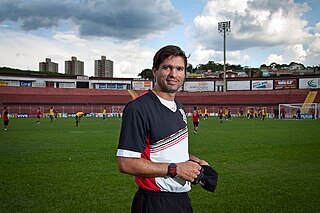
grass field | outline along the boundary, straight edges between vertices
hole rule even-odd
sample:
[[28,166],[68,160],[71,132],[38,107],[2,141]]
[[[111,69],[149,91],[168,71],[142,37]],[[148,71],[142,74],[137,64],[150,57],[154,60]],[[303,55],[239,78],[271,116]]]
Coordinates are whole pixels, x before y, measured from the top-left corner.
[[[0,130],[0,212],[110,212],[121,213],[130,212],[131,201],[136,190],[133,177],[118,172],[115,154],[117,147],[121,119],[109,118],[106,122],[96,118],[82,118],[80,128],[75,128],[75,120],[71,118],[61,118],[50,124],[49,118],[42,118],[40,125],[35,125],[35,119],[10,119],[9,131]],[[189,127],[190,153],[207,160],[219,173],[219,182],[215,193],[210,193],[204,190],[199,186],[194,186],[190,194],[195,213],[218,212],[320,212],[319,202],[320,194],[320,121],[302,120],[297,121],[287,120],[258,120],[236,119],[222,124],[215,118],[211,118],[207,121],[201,121],[198,135],[192,134],[192,123],[189,119]]]

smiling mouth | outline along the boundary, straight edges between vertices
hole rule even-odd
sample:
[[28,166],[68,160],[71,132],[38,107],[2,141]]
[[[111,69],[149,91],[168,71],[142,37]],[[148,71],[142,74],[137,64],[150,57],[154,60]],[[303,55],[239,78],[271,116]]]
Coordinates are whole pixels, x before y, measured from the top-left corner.
[[178,81],[169,79],[167,80],[168,84],[175,85],[179,82]]

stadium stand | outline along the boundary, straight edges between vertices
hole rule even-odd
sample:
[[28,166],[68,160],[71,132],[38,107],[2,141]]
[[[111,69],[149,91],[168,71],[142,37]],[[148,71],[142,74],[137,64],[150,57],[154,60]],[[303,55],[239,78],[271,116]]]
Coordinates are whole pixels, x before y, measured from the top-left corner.
[[[146,92],[146,91],[121,90],[93,89],[67,88],[50,88],[28,87],[13,87],[8,86],[4,87],[0,87],[0,105],[17,106],[39,105],[44,106],[65,106],[65,109],[72,108],[74,112],[74,106],[84,105],[85,106],[98,106],[100,111],[101,106],[123,106],[135,97]],[[284,90],[262,91],[232,91],[224,93],[222,92],[178,92],[176,98],[186,106],[268,106],[277,107],[279,103],[303,103],[307,98],[310,90],[295,90]],[[314,92],[312,97],[315,102],[320,102],[320,95]]]

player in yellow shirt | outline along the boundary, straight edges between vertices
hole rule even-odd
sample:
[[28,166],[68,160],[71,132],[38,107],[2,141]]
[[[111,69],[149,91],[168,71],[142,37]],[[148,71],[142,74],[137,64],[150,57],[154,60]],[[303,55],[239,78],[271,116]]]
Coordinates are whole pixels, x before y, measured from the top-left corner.
[[205,109],[204,116],[204,120],[207,120],[209,115],[207,107]]
[[76,127],[79,127],[79,125],[81,117],[86,116],[86,113],[82,112],[77,112],[76,115],[75,119],[76,117]]
[[202,109],[200,108],[198,108],[199,120],[200,122],[202,115]]
[[51,122],[53,122],[54,114],[54,109],[52,106],[49,111],[49,114]]
[[102,112],[103,118],[104,121],[106,118],[106,112],[107,114],[105,106]]
[[292,119],[294,120],[297,119],[297,114],[295,110],[293,110],[293,115]]
[[264,120],[266,116],[265,108],[263,108],[261,114],[262,115],[261,120]]
[[252,113],[250,109],[248,107],[247,112],[247,118],[250,119],[251,119],[252,115]]

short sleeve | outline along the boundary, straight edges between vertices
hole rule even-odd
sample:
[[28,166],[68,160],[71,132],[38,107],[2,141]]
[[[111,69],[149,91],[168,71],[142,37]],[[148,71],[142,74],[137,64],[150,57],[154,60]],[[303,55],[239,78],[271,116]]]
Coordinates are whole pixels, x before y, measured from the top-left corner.
[[[147,131],[148,133],[145,115],[147,113],[143,113],[143,108],[138,101],[131,101],[125,108],[123,113],[121,130],[120,135],[118,149],[117,156],[132,157],[132,155],[126,156],[125,153],[143,153],[146,147],[146,142],[145,142],[147,135]],[[124,152],[123,150],[128,151]],[[122,154],[119,153],[124,153]]]

